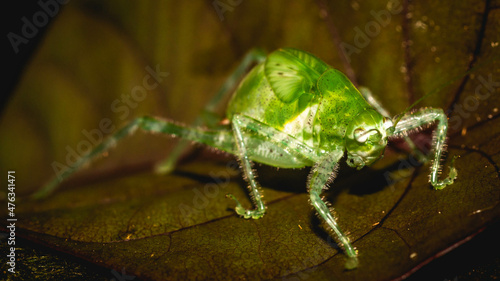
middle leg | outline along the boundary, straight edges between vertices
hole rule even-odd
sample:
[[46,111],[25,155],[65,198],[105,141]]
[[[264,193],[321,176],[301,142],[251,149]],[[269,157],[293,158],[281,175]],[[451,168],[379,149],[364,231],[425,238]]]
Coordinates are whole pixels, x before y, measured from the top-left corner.
[[227,196],[236,201],[236,205],[235,211],[245,218],[250,218],[257,219],[261,217],[265,214],[265,205],[263,201],[261,188],[257,181],[255,172],[252,168],[252,159],[258,160],[259,162],[278,167],[292,167],[299,168],[312,165],[316,161],[317,156],[314,150],[287,134],[251,118],[240,115],[234,115],[231,120],[232,124],[235,146],[235,155],[238,157],[245,179],[248,183],[251,196],[256,208],[252,210],[245,209],[233,195],[229,194]]

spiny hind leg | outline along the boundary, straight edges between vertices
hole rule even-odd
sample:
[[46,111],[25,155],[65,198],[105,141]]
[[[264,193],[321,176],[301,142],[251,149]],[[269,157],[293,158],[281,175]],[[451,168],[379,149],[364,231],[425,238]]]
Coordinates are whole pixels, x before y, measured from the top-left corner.
[[[370,105],[374,107],[377,112],[386,117],[390,118],[390,114],[389,113],[381,104],[375,97],[369,89],[365,87],[360,87],[358,88],[360,92]],[[427,162],[428,160],[427,156],[420,151],[408,135],[405,135],[404,138],[411,150],[412,155],[420,162],[423,163]]]
[[446,140],[448,125],[447,117],[442,109],[425,108],[415,112],[405,114],[397,124],[393,135],[403,135],[410,131],[432,123],[438,122],[437,127],[433,135],[433,141],[434,159],[431,166],[430,181],[435,189],[441,189],[448,185],[451,185],[457,177],[457,171],[454,165],[455,158],[452,159],[450,166],[450,171],[448,175],[445,179],[441,180],[438,179],[441,169],[440,163],[446,149]]
[[127,125],[106,139],[86,155],[78,159],[78,161],[46,184],[31,197],[36,198],[42,198],[46,196],[51,192],[65,179],[75,172],[79,170],[86,164],[106,152],[117,144],[119,140],[134,133],[138,128],[147,132],[160,133],[177,136],[189,140],[209,145],[227,152],[232,153],[234,145],[232,133],[230,130],[209,131],[198,128],[191,128],[171,122],[151,117],[140,117],[132,121]]
[[338,161],[342,158],[343,154],[342,149],[337,151],[334,151],[322,158],[313,168],[310,175],[308,185],[311,203],[315,208],[319,216],[326,222],[333,232],[336,237],[339,244],[343,249],[348,258],[345,265],[346,269],[355,269],[358,265],[357,252],[351,244],[348,238],[339,227],[326,203],[321,198],[321,194],[323,190],[327,189],[327,185],[333,181],[336,176],[338,168]]
[[[216,112],[217,108],[225,98],[236,85],[248,69],[252,64],[259,63],[265,60],[266,56],[265,52],[259,49],[251,49],[245,56],[242,61],[233,73],[229,76],[216,94],[206,105],[202,112],[192,124],[193,127],[206,126],[209,128],[215,128],[222,119]],[[177,161],[188,144],[188,142],[184,140],[180,140],[178,144],[176,145],[167,158],[156,165],[155,170],[158,173],[167,173],[173,170]]]

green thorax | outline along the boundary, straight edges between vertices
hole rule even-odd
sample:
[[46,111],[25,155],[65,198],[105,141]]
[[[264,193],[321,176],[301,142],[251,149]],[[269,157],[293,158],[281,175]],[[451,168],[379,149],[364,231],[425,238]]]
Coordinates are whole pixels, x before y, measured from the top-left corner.
[[346,128],[352,119],[361,111],[369,106],[359,92],[347,78],[339,71],[332,68],[311,54],[294,49],[280,49],[270,54],[264,62],[253,68],[240,84],[228,106],[227,117],[231,118],[233,114],[240,114],[250,117],[279,130],[285,132],[312,147],[328,151],[342,146]]

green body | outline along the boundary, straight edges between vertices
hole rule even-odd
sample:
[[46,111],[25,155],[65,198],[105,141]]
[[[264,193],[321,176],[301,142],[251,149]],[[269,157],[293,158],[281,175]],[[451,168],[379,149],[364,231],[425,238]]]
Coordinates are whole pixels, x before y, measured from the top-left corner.
[[[343,73],[329,66],[314,56],[295,49],[281,49],[270,54],[265,61],[255,66],[239,85],[230,102],[227,111],[227,118],[231,119],[234,114],[244,115],[287,134],[317,150],[318,155],[334,150],[344,149],[346,129],[354,118],[361,112],[371,107],[359,92]],[[309,162],[295,162],[285,152],[284,156],[276,159],[254,154],[251,158],[255,161],[278,167],[296,168],[313,165]],[[276,77],[281,78],[272,80]]]
[[[162,133],[205,144],[233,154],[239,159],[244,177],[248,183],[251,196],[256,209],[245,209],[233,195],[227,195],[236,201],[236,213],[246,218],[260,219],[267,212],[251,160],[281,168],[299,168],[313,165],[307,185],[311,203],[321,218],[325,221],[347,256],[346,269],[355,269],[358,265],[357,251],[339,227],[327,203],[322,199],[321,194],[335,178],[339,162],[345,154],[348,165],[359,169],[374,162],[382,156],[389,137],[406,136],[408,132],[438,121],[434,146],[434,161],[431,168],[430,181],[434,188],[441,189],[451,184],[458,175],[452,164],[448,177],[438,181],[441,157],[444,152],[447,128],[447,118],[442,110],[429,108],[406,114],[399,118],[389,119],[386,112],[366,89],[360,93],[345,76],[309,53],[293,49],[281,49],[266,56],[257,50],[249,53],[235,72],[228,79],[219,92],[205,108],[205,114],[198,118],[192,128],[174,122],[146,116],[135,119],[98,145],[94,149],[48,183],[33,196],[38,199],[46,196],[63,180],[95,158],[105,153],[121,139],[140,129],[149,132]],[[253,62],[258,63],[239,84],[227,108],[228,126],[219,127],[214,124],[226,123],[214,114],[216,106],[232,88]],[[157,171],[163,173],[173,170],[186,142],[182,142],[165,161],[157,166]],[[209,128],[198,128],[204,124]],[[412,142],[407,139],[411,147]]]

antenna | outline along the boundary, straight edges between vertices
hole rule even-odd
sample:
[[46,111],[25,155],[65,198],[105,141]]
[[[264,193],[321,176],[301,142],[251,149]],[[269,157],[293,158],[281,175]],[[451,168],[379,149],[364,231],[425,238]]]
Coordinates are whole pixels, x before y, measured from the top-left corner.
[[485,58],[483,63],[479,64],[476,65],[464,73],[456,76],[456,77],[442,84],[436,88],[432,91],[426,94],[420,98],[411,105],[405,109],[402,113],[398,114],[395,118],[394,125],[392,126],[396,127],[397,124],[406,113],[413,108],[419,103],[428,97],[439,92],[444,88],[452,84],[466,76],[487,65],[498,59],[500,59],[500,56],[494,56],[490,58],[492,59]]

